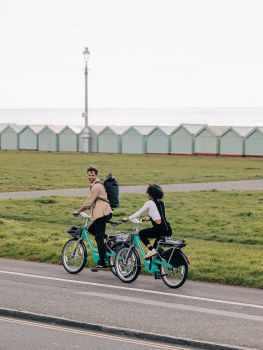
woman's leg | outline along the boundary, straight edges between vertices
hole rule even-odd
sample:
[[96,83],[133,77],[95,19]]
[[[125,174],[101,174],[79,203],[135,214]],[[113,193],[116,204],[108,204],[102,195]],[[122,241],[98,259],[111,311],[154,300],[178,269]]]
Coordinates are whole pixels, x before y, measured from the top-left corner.
[[155,227],[151,227],[153,228],[148,228],[144,229],[139,232],[139,236],[141,240],[147,248],[151,250],[152,248],[151,244],[150,243],[149,238],[156,238],[158,233],[157,234],[157,229],[156,231]]

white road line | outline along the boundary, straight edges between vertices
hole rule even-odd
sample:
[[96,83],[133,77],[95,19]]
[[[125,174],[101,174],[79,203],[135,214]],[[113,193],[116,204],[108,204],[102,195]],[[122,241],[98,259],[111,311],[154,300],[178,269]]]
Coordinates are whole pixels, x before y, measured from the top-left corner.
[[102,293],[92,292],[73,292],[80,295],[92,296],[120,302],[128,302],[136,304],[148,305],[154,307],[159,307],[171,309],[180,310],[186,311],[186,310],[195,312],[221,316],[234,318],[241,319],[263,322],[263,316],[246,314],[241,312],[236,312],[224,310],[214,309],[197,306],[188,305],[175,303],[171,303],[157,300],[147,299],[140,298],[136,297],[125,296],[117,294]]
[[261,309],[263,309],[263,305],[252,304],[236,302],[223,300],[215,299],[200,297],[191,296],[179,294],[175,294],[166,292],[155,291],[136,288],[131,288],[120,286],[111,285],[92,282],[80,281],[60,278],[38,275],[28,274],[10,271],[0,270],[0,273],[10,275],[20,276],[24,277],[40,279],[56,281],[69,283],[83,285],[88,285],[98,287],[116,289],[134,292],[138,292],[147,294],[167,296],[171,297],[202,301],[218,303],[222,304],[231,305]]
[[41,323],[34,322],[8,318],[4,317],[0,317],[0,322],[4,322],[17,324],[31,326],[50,330],[63,332],[89,336],[100,338],[113,341],[112,340],[126,343],[130,343],[139,345],[144,346],[148,346],[152,348],[166,349],[181,350],[186,350],[180,347],[169,345],[163,345],[152,342],[140,340],[136,340],[128,338],[97,333],[91,331],[85,330],[75,329],[59,326],[49,325]]

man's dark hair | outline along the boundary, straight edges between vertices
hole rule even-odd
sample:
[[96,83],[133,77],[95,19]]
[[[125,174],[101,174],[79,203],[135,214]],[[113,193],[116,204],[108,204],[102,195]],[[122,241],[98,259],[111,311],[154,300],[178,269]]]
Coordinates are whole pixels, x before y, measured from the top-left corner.
[[96,175],[98,175],[98,171],[99,172],[97,168],[93,166],[89,166],[87,169],[87,173],[90,172],[95,172]]
[[162,199],[164,194],[161,187],[158,185],[154,184],[150,184],[147,189],[146,192],[148,194],[155,200]]

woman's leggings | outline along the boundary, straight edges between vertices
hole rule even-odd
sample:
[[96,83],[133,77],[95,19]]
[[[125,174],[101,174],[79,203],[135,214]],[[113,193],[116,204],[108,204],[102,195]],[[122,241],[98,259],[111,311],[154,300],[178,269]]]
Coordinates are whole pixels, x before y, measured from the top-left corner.
[[164,230],[163,226],[158,227],[158,225],[156,225],[150,228],[143,229],[139,232],[139,236],[141,240],[145,245],[146,247],[149,243],[150,244],[149,238],[156,238],[156,239],[153,245],[153,248],[156,248],[160,236],[170,236],[171,234],[170,230],[168,233],[166,230]]

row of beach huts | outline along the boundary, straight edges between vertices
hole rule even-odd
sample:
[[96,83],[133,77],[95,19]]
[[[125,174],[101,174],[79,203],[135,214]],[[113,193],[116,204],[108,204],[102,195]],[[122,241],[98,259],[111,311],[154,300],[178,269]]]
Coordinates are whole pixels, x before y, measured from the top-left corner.
[[[199,155],[244,156],[250,156],[263,157],[263,127],[247,127],[241,126],[237,127],[215,126],[195,124],[182,124],[178,126],[89,126],[90,138],[89,151],[102,153],[151,154]],[[57,152],[83,152],[83,127],[77,126],[37,125],[0,124],[0,150],[31,150]]]

